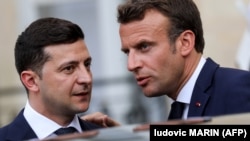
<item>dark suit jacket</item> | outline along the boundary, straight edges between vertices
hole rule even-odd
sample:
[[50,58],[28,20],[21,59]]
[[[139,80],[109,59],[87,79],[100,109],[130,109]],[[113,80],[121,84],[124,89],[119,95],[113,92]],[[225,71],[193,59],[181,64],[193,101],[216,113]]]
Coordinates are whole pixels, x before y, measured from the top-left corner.
[[[23,111],[25,110],[22,110],[14,120],[13,122],[8,125],[7,125],[4,127],[0,128],[0,141],[23,141],[25,140],[37,138],[37,136],[29,125],[25,118],[24,119]],[[84,121],[79,119],[82,130],[84,131],[101,128],[101,126],[88,122]]]
[[198,77],[197,81],[195,85],[191,99],[188,115],[188,117],[207,116],[214,116],[232,114],[250,112],[250,72],[236,69],[219,67],[219,65],[215,63],[212,59],[208,58]]

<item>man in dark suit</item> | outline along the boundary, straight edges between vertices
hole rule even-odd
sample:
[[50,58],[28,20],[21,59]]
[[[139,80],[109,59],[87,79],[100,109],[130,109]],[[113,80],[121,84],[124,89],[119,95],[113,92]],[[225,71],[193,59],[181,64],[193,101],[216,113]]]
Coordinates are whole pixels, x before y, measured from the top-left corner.
[[[88,109],[90,103],[92,87],[91,58],[84,40],[84,34],[79,26],[67,20],[49,17],[39,19],[30,24],[18,38],[15,47],[15,65],[21,81],[27,91],[28,99],[25,107],[14,120],[13,122],[0,129],[0,141],[17,141],[33,139],[33,138],[42,139],[55,137],[61,134],[59,129],[63,128],[63,132],[66,128],[71,133],[76,132],[80,133],[89,130],[102,128],[103,126],[81,120],[76,114],[84,112]],[[105,118],[101,121],[107,120],[107,116],[103,115],[101,116]]]
[[[199,11],[193,0],[128,0],[118,7],[118,21],[120,25],[119,31],[122,45],[121,49],[127,56],[127,69],[133,73],[138,85],[142,88],[144,94],[148,97],[153,97],[166,95],[173,100],[173,106],[168,119],[186,119],[192,117],[225,115],[228,114],[250,112],[250,72],[246,71],[229,68],[225,68],[221,67],[211,59],[203,57],[203,52],[205,44],[203,36],[203,29]],[[175,109],[176,105],[180,105],[180,110]],[[181,112],[177,115],[177,111]]]
[[[31,127],[23,115],[23,109],[14,120],[12,123],[5,127],[0,129],[0,141],[13,141],[28,140],[37,139],[38,137],[34,130]],[[85,121],[78,119],[82,132],[91,130],[96,129],[102,128],[102,126],[91,123],[87,121]],[[56,137],[56,135],[53,135],[46,137],[48,139],[52,137]],[[36,123],[39,124],[44,124],[44,128],[46,125],[46,123]],[[43,132],[48,132],[46,131],[40,131]],[[41,122],[43,121],[38,121]],[[39,132],[38,134],[40,134]]]

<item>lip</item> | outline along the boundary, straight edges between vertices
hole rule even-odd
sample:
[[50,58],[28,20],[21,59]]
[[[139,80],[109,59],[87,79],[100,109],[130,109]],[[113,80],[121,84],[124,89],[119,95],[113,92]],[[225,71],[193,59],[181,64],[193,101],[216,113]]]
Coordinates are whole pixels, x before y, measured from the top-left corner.
[[87,91],[83,92],[80,92],[72,94],[75,96],[84,96],[89,94],[89,92]]
[[80,102],[84,102],[89,101],[90,97],[90,92],[81,92],[79,93],[75,93],[72,95],[72,99],[73,97],[76,101]]
[[137,77],[136,80],[137,80],[137,84],[142,87],[146,85],[148,83],[149,79],[149,77]]

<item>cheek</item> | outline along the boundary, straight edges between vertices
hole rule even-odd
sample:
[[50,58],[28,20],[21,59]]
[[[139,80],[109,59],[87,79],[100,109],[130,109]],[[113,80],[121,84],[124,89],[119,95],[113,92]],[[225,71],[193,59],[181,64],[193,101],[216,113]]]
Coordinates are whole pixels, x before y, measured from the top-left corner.
[[59,91],[63,93],[69,93],[73,90],[74,86],[75,82],[74,84],[75,81],[72,79],[61,79],[63,80],[58,80],[54,83],[58,83],[56,84],[57,86]]
[[66,86],[67,81],[66,81],[62,79],[61,80],[56,78],[57,77],[52,76],[54,77],[48,77],[45,79],[44,80],[44,84],[45,82],[47,86],[53,88],[58,88],[59,89],[64,87],[65,84]]
[[155,54],[154,58],[152,58],[150,59],[155,61],[151,62],[153,66],[154,65],[157,65],[159,67],[168,67],[172,62],[173,64],[174,59],[173,61],[170,54],[169,56],[167,53],[160,53],[156,55]]
[[156,70],[157,68],[159,72],[160,70],[161,75],[167,75],[169,77],[175,73],[176,68],[178,68],[179,64],[180,63],[177,55],[175,54],[170,53],[166,53],[166,50],[165,53],[157,54],[159,55],[154,58],[151,58],[157,60],[151,63],[153,64],[151,65],[155,66]]
[[74,84],[74,80],[73,79],[58,77],[59,76],[55,76],[51,77],[47,77],[47,78],[43,80],[44,87],[46,87],[50,92],[51,93],[59,93],[60,95],[64,93],[70,93],[72,90],[74,85],[72,84]]

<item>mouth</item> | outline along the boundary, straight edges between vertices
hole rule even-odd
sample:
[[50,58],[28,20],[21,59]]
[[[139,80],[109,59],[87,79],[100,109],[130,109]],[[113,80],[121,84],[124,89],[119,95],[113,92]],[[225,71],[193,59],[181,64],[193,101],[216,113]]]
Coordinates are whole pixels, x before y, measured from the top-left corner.
[[85,91],[83,92],[79,92],[72,94],[72,98],[76,101],[75,102],[77,101],[77,103],[82,103],[89,102],[90,96],[91,96],[90,91]]
[[149,77],[137,77],[136,80],[137,80],[137,84],[142,87],[146,86],[149,80]]
[[84,96],[89,95],[89,91],[84,91],[82,92],[74,93],[73,96]]

